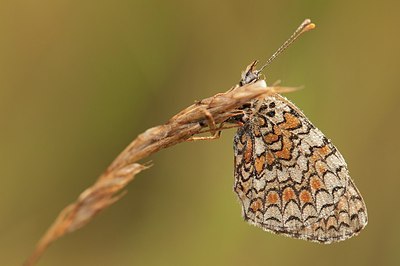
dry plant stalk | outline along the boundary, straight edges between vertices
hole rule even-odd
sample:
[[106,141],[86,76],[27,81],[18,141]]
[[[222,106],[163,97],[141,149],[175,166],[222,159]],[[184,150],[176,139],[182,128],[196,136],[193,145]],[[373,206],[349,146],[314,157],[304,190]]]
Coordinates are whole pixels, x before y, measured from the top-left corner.
[[[188,140],[194,135],[199,134],[204,127],[210,126],[210,131],[214,131],[212,124],[220,124],[237,113],[237,108],[257,97],[263,97],[277,92],[285,91],[289,88],[279,87],[265,87],[265,83],[256,82],[242,86],[238,86],[227,91],[199,101],[180,112],[163,125],[158,126],[148,129],[131,142],[127,148],[119,155],[93,185],[82,192],[76,201],[62,210],[55,221],[38,243],[30,258],[26,261],[24,265],[34,265],[52,242],[64,235],[82,227],[93,219],[95,215],[121,198],[125,194],[121,192],[129,182],[133,180],[136,174],[149,167],[142,165],[137,162],[160,150]],[[225,128],[216,128],[220,131]]]

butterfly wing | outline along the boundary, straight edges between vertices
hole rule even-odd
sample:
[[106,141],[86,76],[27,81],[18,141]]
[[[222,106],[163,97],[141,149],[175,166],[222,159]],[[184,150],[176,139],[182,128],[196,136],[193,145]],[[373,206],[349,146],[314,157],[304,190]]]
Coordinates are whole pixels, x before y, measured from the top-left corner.
[[239,128],[234,140],[235,164],[235,182],[234,189],[242,203],[243,215],[247,221],[266,230],[287,235],[292,237],[326,243],[344,240],[358,233],[367,223],[367,216],[365,204],[360,194],[350,178],[345,161],[334,145],[316,128],[309,121],[300,110],[285,98],[279,95],[268,96],[257,108],[247,110],[255,113],[249,116],[243,127]]

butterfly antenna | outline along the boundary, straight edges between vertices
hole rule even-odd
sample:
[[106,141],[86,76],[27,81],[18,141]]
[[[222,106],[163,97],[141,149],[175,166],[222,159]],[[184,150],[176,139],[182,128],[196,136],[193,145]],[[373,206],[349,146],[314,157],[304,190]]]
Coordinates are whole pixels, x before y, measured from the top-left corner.
[[302,33],[306,32],[315,28],[315,24],[311,22],[311,20],[310,19],[306,19],[296,30],[279,48],[266,62],[257,72],[259,73],[268,65],[282,52],[294,42]]

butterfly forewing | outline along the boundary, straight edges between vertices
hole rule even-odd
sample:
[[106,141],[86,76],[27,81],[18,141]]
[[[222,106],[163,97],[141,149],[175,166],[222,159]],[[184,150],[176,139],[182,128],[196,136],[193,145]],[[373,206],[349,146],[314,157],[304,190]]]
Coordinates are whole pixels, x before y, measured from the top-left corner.
[[285,98],[276,94],[266,98],[261,102],[253,102],[252,106],[245,109],[243,119],[244,125],[238,129],[234,139],[235,171],[235,182],[234,189],[241,201],[245,220],[268,231],[284,234],[292,237],[325,243],[344,240],[358,233],[367,223],[366,207],[360,194],[350,178],[345,161],[337,149],[318,129],[314,127],[301,111]]

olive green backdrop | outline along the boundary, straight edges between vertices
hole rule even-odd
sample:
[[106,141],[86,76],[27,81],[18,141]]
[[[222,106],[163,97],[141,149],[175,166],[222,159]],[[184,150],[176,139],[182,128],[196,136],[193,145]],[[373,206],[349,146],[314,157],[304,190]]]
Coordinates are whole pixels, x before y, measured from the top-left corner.
[[399,242],[399,205],[400,166],[399,122],[400,70],[399,2],[392,1],[131,1],[30,1],[0,0],[0,265],[20,265],[62,208],[74,200],[87,187],[92,184],[119,152],[138,134],[150,127],[165,122],[174,114],[194,101],[227,90],[239,80],[241,71],[254,59],[266,60],[306,17],[317,24],[317,30],[306,34],[265,70],[269,84],[279,79],[287,86],[304,85],[306,89],[287,95],[338,147],[346,159],[351,173],[367,204],[370,223],[359,236],[339,244],[321,245],[270,234],[247,224],[242,219],[240,206],[233,191],[233,159],[232,140],[235,130],[224,131],[220,141],[185,143],[160,152],[151,158],[155,166],[141,173],[128,187],[129,193],[118,203],[101,214],[86,227],[53,243],[38,265],[365,265],[400,265]]

